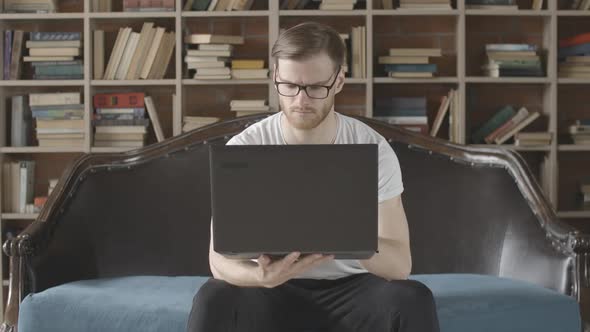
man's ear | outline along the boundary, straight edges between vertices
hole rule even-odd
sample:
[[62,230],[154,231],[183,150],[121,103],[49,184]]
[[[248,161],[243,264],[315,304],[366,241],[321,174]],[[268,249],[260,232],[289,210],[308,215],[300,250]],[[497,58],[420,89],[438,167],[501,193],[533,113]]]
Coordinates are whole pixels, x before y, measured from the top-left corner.
[[334,86],[335,88],[335,94],[338,94],[343,88],[345,79],[345,75],[343,70],[342,69],[339,73]]

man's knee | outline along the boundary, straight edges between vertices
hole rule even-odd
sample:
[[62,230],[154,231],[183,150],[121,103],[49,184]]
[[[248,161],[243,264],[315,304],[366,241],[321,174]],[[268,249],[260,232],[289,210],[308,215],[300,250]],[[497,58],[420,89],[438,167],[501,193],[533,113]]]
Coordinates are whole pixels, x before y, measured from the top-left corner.
[[217,309],[221,306],[226,306],[231,303],[234,303],[240,289],[240,288],[221,280],[211,278],[199,289],[193,300],[193,309],[198,308],[202,309],[206,308]]
[[391,300],[405,306],[414,306],[423,308],[434,307],[434,299],[431,290],[421,282],[413,280],[395,280],[390,282],[389,283],[389,296],[392,296]]

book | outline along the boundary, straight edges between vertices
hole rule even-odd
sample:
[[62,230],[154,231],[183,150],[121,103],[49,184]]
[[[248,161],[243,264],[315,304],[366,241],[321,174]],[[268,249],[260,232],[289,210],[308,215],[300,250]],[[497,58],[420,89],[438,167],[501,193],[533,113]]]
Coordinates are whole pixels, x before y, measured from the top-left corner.
[[497,137],[495,140],[496,144],[501,144],[508,140],[518,132],[527,126],[540,116],[540,112],[533,112],[528,115],[524,120],[520,122],[513,128],[506,133],[501,136]]
[[439,130],[443,119],[447,113],[450,107],[451,102],[456,96],[456,91],[452,89],[449,91],[448,95],[442,97],[441,100],[440,106],[438,110],[432,125],[431,129],[430,136],[435,137]]
[[161,125],[159,119],[155,105],[151,96],[146,96],[144,100],[145,100],[145,104],[154,129],[157,140],[159,142],[163,141],[165,139]]

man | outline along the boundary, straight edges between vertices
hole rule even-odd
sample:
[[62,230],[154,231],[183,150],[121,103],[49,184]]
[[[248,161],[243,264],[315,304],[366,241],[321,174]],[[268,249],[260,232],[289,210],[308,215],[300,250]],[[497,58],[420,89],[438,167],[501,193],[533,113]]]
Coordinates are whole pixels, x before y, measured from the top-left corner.
[[309,255],[301,258],[299,253],[292,253],[275,262],[263,254],[257,261],[229,259],[215,252],[210,244],[210,267],[214,277],[201,287],[195,298],[188,325],[189,332],[285,332],[296,331],[381,332],[400,331],[430,332],[439,330],[435,306],[430,290],[418,282],[407,279],[411,270],[411,259],[407,221],[400,196],[403,190],[400,167],[396,155],[383,137],[361,122],[334,112],[334,97],[342,90],[344,82],[343,62],[345,47],[337,32],[331,28],[317,23],[303,23],[283,32],[273,47],[272,54],[275,61],[273,75],[282,111],[251,126],[230,140],[227,144],[356,144],[360,143],[379,144],[379,162],[378,253],[366,260],[334,260],[331,256]]

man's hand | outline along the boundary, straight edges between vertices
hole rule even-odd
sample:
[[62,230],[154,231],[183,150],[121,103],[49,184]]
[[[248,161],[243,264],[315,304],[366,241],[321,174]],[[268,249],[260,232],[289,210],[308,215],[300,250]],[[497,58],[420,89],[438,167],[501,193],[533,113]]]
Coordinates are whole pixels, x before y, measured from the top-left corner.
[[314,267],[324,263],[334,258],[333,255],[327,255],[318,254],[306,255],[300,259],[300,253],[294,252],[279,260],[273,261],[267,255],[261,255],[258,259],[258,267],[256,272],[257,278],[261,286],[268,288],[273,288],[282,284],[302,273]]

